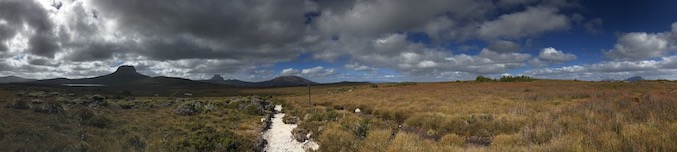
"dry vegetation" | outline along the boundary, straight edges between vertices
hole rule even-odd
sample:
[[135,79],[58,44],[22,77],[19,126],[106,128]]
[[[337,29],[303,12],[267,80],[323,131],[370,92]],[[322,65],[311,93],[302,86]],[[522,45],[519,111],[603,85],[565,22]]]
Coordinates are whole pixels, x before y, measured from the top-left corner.
[[266,98],[250,97],[139,97],[112,95],[78,95],[65,92],[50,92],[39,89],[19,90],[15,88],[9,88],[1,91],[0,108],[0,148],[4,151],[156,151],[253,151],[260,148],[261,141],[259,137],[262,126],[260,119],[269,113],[273,106]]
[[[312,139],[319,142],[321,151],[677,151],[677,83],[666,81],[644,81],[631,83],[617,82],[595,82],[539,80],[530,82],[459,82],[437,83],[357,84],[324,85],[312,87],[312,108],[308,107],[307,87],[225,90],[212,89],[202,93],[218,96],[185,98],[167,97],[128,97],[108,94],[96,95],[96,91],[79,94],[69,94],[68,90],[55,93],[51,90],[8,88],[0,91],[0,149],[11,151],[249,151],[260,150],[260,134],[263,123],[259,120],[265,117],[273,104],[282,104],[289,120],[298,119],[299,126],[293,133],[302,136],[311,133]],[[272,98],[252,98],[248,95],[273,96]],[[234,94],[247,95],[242,97],[228,97]],[[264,99],[266,105],[258,104],[259,99]],[[40,99],[41,103],[34,103],[34,99]],[[354,112],[356,108],[361,109],[359,113]]]
[[[350,92],[331,92],[329,87],[317,87],[313,93],[313,108],[308,109],[307,96],[301,94],[282,97],[286,102],[290,116],[299,116],[303,119],[297,132],[311,132],[320,143],[322,151],[456,151],[460,150],[475,151],[677,151],[677,83],[672,82],[658,81],[647,81],[631,83],[617,82],[592,82],[540,80],[531,82],[491,82],[421,83],[414,85],[392,85],[386,84],[375,86],[363,85]],[[361,109],[360,113],[352,112],[357,108]],[[296,88],[300,93],[303,88]]]

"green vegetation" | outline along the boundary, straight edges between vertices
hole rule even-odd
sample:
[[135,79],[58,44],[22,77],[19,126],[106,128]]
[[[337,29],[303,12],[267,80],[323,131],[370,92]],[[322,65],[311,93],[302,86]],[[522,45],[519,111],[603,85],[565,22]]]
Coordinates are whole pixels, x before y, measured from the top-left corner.
[[[0,104],[4,107],[0,112],[0,146],[6,151],[100,151],[104,150],[119,151],[254,151],[261,148],[259,135],[263,125],[259,120],[269,113],[272,108],[272,99],[255,96],[235,97],[207,97],[185,98],[163,97],[130,97],[117,94],[109,95],[104,93],[76,95],[65,93],[56,93],[52,96],[43,96],[30,90],[23,90],[19,93],[22,97],[9,96],[10,102],[0,100]],[[0,90],[0,94],[15,94],[4,90]],[[111,98],[115,96],[120,98]]]
[[417,85],[417,83],[415,82],[400,82],[398,83],[397,83],[385,85],[385,87],[399,87],[404,86]]
[[477,82],[492,82],[496,80],[493,80],[493,79],[482,76],[477,76],[475,80]]
[[531,77],[522,75],[523,76],[503,76],[498,80],[501,82],[525,82],[534,81],[535,79]]
[[523,76],[503,76],[497,80],[489,78],[482,76],[477,76],[475,80],[477,82],[528,82],[537,80],[531,77],[522,75]]

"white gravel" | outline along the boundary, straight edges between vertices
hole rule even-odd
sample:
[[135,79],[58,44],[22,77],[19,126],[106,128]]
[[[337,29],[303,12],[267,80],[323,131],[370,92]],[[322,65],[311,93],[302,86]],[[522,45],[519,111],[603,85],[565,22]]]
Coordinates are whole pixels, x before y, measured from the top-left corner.
[[308,140],[304,142],[299,142],[294,139],[292,134],[292,130],[298,126],[295,124],[284,124],[283,119],[285,115],[284,113],[280,113],[282,109],[282,105],[276,105],[275,109],[278,113],[273,116],[272,120],[272,124],[270,129],[264,133],[263,137],[267,140],[268,144],[264,150],[268,152],[302,152],[308,149],[316,150],[319,149],[319,145],[312,140]]

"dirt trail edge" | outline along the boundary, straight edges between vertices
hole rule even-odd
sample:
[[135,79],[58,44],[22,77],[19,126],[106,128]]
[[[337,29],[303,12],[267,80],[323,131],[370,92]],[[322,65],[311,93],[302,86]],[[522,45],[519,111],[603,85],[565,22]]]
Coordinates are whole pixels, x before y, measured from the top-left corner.
[[291,131],[298,126],[295,124],[285,124],[283,121],[284,113],[281,113],[282,109],[282,105],[276,105],[274,109],[277,113],[273,116],[272,120],[272,124],[269,130],[264,133],[263,137],[268,143],[264,150],[268,152],[302,152],[306,150],[315,150],[319,149],[319,145],[312,140],[308,140],[304,142],[299,142],[294,139],[293,138]]

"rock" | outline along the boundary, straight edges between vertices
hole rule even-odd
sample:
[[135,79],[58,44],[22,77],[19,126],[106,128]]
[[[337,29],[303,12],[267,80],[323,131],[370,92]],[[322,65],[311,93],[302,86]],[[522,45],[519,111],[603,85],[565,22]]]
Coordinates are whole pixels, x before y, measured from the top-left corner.
[[21,99],[15,99],[15,100],[11,102],[5,107],[10,108],[11,108],[23,110],[29,109],[31,108],[29,104],[27,104],[27,102]]
[[309,131],[308,130],[295,128],[292,132],[293,137],[296,141],[301,142],[306,142],[304,141],[308,140],[308,135]]
[[33,99],[32,102],[34,104],[41,104],[44,102],[40,99]]
[[94,95],[90,97],[90,104],[88,105],[90,108],[94,108],[102,106],[108,106],[108,103],[105,101],[105,97],[104,97],[100,95]]
[[288,116],[290,117],[285,117],[283,118],[283,122],[286,124],[297,124],[299,122],[299,118],[295,116]]
[[200,102],[202,101],[196,101],[198,102],[189,103],[182,105],[173,111],[176,115],[180,115],[184,116],[188,115],[192,115],[196,113],[201,112],[203,109],[204,103]]
[[204,104],[205,111],[206,111],[210,112],[215,110],[216,107],[214,105],[210,104],[206,104],[205,106]]
[[159,107],[169,107],[173,105],[174,103],[171,101],[165,101],[161,103],[160,103]]

